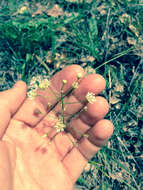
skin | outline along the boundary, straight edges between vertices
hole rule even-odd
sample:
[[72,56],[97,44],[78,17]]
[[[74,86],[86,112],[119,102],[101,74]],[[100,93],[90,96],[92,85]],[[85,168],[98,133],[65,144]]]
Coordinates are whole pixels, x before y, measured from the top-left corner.
[[[33,190],[72,190],[74,184],[80,175],[89,160],[107,141],[113,133],[113,125],[110,121],[103,119],[109,110],[109,106],[106,100],[98,95],[105,87],[105,81],[103,77],[97,74],[88,75],[87,77],[84,77],[84,71],[79,65],[72,65],[67,67],[55,75],[51,80],[51,88],[58,93],[61,89],[63,79],[67,80],[67,84],[64,85],[63,91],[65,92],[72,86],[73,82],[77,80],[77,74],[81,72],[83,77],[79,80],[79,87],[69,96],[65,98],[64,102],[77,102],[77,104],[67,104],[65,112],[65,120],[69,119],[69,114],[72,114],[78,111],[85,106],[85,95],[89,92],[93,92],[96,96],[96,100],[93,104],[87,103],[87,111],[82,112],[67,125],[67,132],[63,132],[56,134],[56,131],[53,127],[57,121],[57,115],[61,115],[61,105],[57,104],[54,108],[54,110],[50,110],[49,106],[49,102],[52,104],[56,103],[57,99],[50,89],[42,90],[39,89],[37,93],[40,94],[34,100],[26,99],[26,84],[21,81],[17,82],[12,89],[0,93],[0,114],[1,118],[0,123],[0,174],[0,189],[7,190]],[[76,141],[78,138],[78,146],[73,146],[72,141]],[[43,135],[49,131],[49,137],[43,139]],[[54,134],[55,137],[50,145],[49,140]],[[82,136],[82,134],[86,132],[88,134],[88,138]]]

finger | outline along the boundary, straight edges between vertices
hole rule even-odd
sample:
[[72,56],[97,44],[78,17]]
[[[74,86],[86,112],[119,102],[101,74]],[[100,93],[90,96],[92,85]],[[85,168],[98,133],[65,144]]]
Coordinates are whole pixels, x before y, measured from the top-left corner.
[[9,122],[10,118],[19,108],[24,101],[26,97],[26,84],[22,81],[18,81],[14,86],[14,87],[6,91],[4,91],[0,93],[0,116],[2,119],[0,121],[0,138],[2,137],[7,126]]
[[95,126],[91,129],[89,131],[89,139],[83,137],[78,144],[78,147],[76,148],[74,147],[68,155],[64,158],[63,163],[66,168],[70,174],[73,181],[74,182],[75,182],[83,170],[88,161],[101,147],[101,146],[105,144],[112,134],[113,132],[113,125],[110,121],[106,120],[102,120],[98,122],[97,122]]
[[87,106],[86,111],[81,112],[79,116],[72,120],[71,121],[68,125],[68,131],[72,134],[74,138],[78,139],[84,134],[98,121],[104,118],[107,113],[108,113],[109,109],[109,105],[107,101],[107,100],[100,96],[97,96],[95,102],[91,104],[92,103],[88,103]]
[[81,120],[87,124],[92,125],[93,125],[98,121],[104,118],[109,111],[109,105],[106,99],[100,96],[96,96],[95,102],[91,104],[92,103],[88,103],[87,106],[86,111],[82,112],[79,117],[80,117]]
[[71,88],[72,84],[77,80],[77,74],[80,73],[81,73],[82,76],[84,76],[84,72],[82,68],[80,66],[76,65],[73,65],[69,66],[64,69],[56,74],[51,80],[51,86],[45,90],[38,90],[38,96],[33,100],[27,99],[15,116],[14,119],[19,120],[31,126],[35,126],[47,113],[50,109],[49,104],[51,105],[55,104],[60,96],[61,89],[63,84],[62,80],[66,80],[68,82],[64,85],[63,92],[65,92]]
[[114,127],[112,123],[108,120],[104,119],[99,121],[98,121],[93,128],[92,128],[87,132],[88,136],[88,138],[85,138],[85,137],[80,140],[78,148],[82,154],[86,159],[90,159],[102,146],[106,143],[112,134],[114,129]]

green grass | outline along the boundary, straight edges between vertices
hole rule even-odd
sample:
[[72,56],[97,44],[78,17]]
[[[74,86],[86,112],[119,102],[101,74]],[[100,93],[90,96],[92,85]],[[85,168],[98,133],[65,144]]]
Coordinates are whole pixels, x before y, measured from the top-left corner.
[[[77,182],[77,188],[106,190],[115,189],[133,190],[141,189],[142,183],[142,144],[143,140],[142,136],[143,132],[142,128],[143,122],[143,100],[142,96],[143,92],[143,38],[142,34],[143,26],[143,2],[140,0],[121,0],[93,1],[89,3],[85,0],[74,3],[64,0],[38,1],[34,0],[27,3],[23,0],[10,0],[8,1],[2,0],[0,4],[0,90],[8,89],[20,78],[29,84],[31,77],[38,75],[47,75],[50,77],[65,66],[72,64],[78,64],[85,68],[88,74],[95,71],[103,75],[107,82],[107,87],[103,94],[108,100],[111,108],[107,118],[113,122],[115,127],[115,131],[109,142],[89,162],[90,167],[84,171]],[[54,17],[49,15],[49,9],[57,4],[62,8],[63,12],[62,16]],[[22,15],[18,12],[24,4],[29,8]],[[128,18],[122,24],[121,19],[123,14],[127,14]],[[36,5],[39,1],[42,6]],[[40,14],[35,14],[37,10]]]

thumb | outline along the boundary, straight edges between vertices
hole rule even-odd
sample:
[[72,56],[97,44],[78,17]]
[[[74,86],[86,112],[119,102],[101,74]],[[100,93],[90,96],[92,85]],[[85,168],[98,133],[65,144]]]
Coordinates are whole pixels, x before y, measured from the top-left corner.
[[0,138],[2,137],[4,133],[12,115],[16,112],[25,99],[26,97],[26,88],[27,90],[26,84],[22,81],[18,81],[11,89],[1,92],[0,93],[0,125]]

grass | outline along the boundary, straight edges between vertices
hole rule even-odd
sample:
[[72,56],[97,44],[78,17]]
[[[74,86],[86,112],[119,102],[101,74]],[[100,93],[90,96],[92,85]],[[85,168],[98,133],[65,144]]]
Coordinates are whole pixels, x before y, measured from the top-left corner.
[[[97,189],[101,190],[120,189],[128,190],[133,189],[141,189],[142,185],[142,144],[143,140],[142,136],[143,132],[142,128],[143,122],[143,101],[142,97],[143,91],[143,38],[142,34],[143,26],[143,4],[142,0],[116,0],[98,1],[79,0],[73,2],[69,0],[38,1],[34,0],[29,2],[22,0],[2,0],[0,4],[0,90],[5,90],[12,86],[17,79],[22,79],[29,84],[32,77],[38,75],[47,75],[50,77],[55,73],[64,67],[71,64],[78,64],[85,68],[88,73],[98,72],[104,76],[107,82],[107,87],[103,94],[108,100],[111,108],[107,118],[113,121],[115,127],[115,131],[109,142],[90,160],[88,165],[83,173],[78,180],[75,189],[87,189],[92,190]],[[51,8],[56,4],[61,8],[61,12],[57,10],[52,12]],[[23,5],[27,8],[21,13]]]

